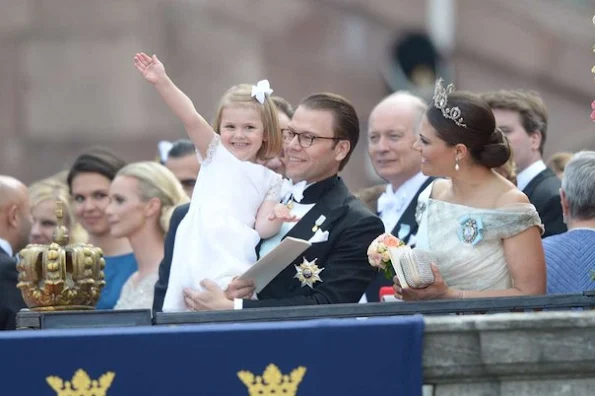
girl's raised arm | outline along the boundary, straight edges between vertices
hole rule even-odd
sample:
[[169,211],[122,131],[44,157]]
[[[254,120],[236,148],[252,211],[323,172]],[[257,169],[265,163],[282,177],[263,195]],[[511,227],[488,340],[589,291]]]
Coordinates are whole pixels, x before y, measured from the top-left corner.
[[196,110],[190,98],[179,89],[166,74],[164,66],[154,54],[151,58],[144,53],[137,53],[134,58],[136,67],[146,80],[153,84],[165,102],[174,113],[182,122],[190,138],[199,151],[202,157],[206,159],[208,146],[213,138],[215,133],[210,125]]

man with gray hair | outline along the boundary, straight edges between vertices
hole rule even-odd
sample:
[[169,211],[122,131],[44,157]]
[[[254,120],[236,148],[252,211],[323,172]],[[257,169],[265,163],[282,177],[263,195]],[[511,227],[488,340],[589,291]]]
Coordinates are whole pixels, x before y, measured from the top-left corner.
[[[368,151],[376,173],[389,183],[362,191],[358,195],[371,209],[381,217],[386,231],[391,233],[406,243],[414,244],[418,226],[415,217],[418,196],[433,180],[421,173],[421,157],[419,152],[413,149],[413,145],[416,140],[421,120],[427,108],[423,100],[407,92],[399,91],[383,99],[370,113],[368,128]],[[382,286],[392,286],[392,281],[385,279],[383,274],[379,273],[366,291],[366,300],[370,302],[379,301],[379,291]]]
[[568,232],[548,237],[543,240],[547,269],[547,294],[575,293],[593,289],[595,285],[591,277],[595,267],[595,151],[583,151],[576,154],[565,167],[560,194],[564,220],[568,227]]

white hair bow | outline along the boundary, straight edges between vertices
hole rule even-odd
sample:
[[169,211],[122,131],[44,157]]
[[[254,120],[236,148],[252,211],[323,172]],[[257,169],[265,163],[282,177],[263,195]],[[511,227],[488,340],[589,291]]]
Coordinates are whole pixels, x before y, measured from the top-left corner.
[[270,84],[268,80],[261,80],[256,84],[258,85],[252,85],[251,96],[255,98],[262,104],[264,104],[265,99],[266,95],[270,96],[273,92],[274,91],[270,88]]

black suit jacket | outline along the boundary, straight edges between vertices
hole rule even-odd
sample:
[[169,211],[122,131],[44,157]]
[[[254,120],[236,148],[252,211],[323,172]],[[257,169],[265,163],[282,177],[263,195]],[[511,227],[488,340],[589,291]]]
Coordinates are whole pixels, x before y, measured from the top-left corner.
[[162,311],[163,303],[168,284],[174,246],[176,231],[181,221],[188,212],[190,204],[188,203],[179,206],[175,209],[171,217],[169,229],[165,238],[164,257],[159,268],[159,278],[155,286],[153,306],[153,311]]
[[545,231],[542,237],[544,238],[548,236],[559,234],[567,231],[567,228],[563,221],[562,209],[559,192],[561,183],[557,176],[548,168],[541,172],[530,181],[523,191],[535,207],[544,225]]
[[[429,177],[422,185],[415,195],[411,202],[391,232],[395,236],[399,237],[404,243],[408,243],[411,236],[417,234],[418,228],[418,224],[415,217],[419,194],[429,186],[435,178]],[[378,302],[380,288],[386,286],[392,286],[393,282],[385,277],[384,272],[379,272],[366,290],[366,298],[368,302]],[[399,231],[403,225],[403,230],[409,228],[409,232],[405,235],[399,236]]]
[[4,250],[0,249],[0,330],[14,330],[16,327],[16,313],[22,308],[27,308],[22,296],[21,291],[16,287],[18,274],[16,267],[16,260],[8,255]]
[[[357,302],[376,272],[368,263],[366,251],[370,243],[383,232],[383,225],[380,219],[371,212],[349,192],[342,180],[338,178],[333,187],[324,193],[316,204],[286,235],[307,240],[313,236],[312,228],[321,214],[327,217],[319,229],[330,232],[326,242],[315,243],[300,256],[265,287],[258,296],[259,300],[244,300],[244,307],[289,306]],[[166,240],[165,255],[160,267],[160,276],[155,289],[154,310],[161,311],[170,271],[174,237],[176,229],[188,209],[188,205],[177,208],[174,213]],[[296,272],[295,265],[301,264],[304,257],[310,261],[315,260],[319,268],[324,268],[320,275],[322,282],[315,283],[312,289],[308,286],[302,286],[299,280],[295,278]]]

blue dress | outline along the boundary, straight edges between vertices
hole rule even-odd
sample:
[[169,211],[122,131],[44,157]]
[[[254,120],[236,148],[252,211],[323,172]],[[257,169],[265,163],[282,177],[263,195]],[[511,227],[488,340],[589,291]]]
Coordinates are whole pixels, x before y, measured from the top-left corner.
[[100,297],[96,306],[97,310],[106,309],[113,309],[119,299],[122,288],[124,284],[133,273],[138,269],[136,261],[133,253],[116,256],[105,256],[105,267],[104,271],[106,283],[101,292]]

